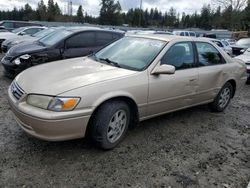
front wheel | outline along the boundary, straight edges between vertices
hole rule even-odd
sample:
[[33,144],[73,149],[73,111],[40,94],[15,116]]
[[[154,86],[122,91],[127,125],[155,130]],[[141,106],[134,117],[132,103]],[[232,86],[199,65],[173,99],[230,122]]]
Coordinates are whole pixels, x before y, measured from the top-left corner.
[[94,141],[97,145],[98,146],[104,149],[112,149],[122,141],[127,131],[130,120],[130,110],[128,106],[125,102],[121,101],[109,101],[105,103],[97,110],[92,125],[92,137]]
[[211,110],[217,112],[222,112],[228,105],[233,95],[233,88],[231,84],[232,83],[227,82],[222,88],[218,94],[215,99],[210,105]]

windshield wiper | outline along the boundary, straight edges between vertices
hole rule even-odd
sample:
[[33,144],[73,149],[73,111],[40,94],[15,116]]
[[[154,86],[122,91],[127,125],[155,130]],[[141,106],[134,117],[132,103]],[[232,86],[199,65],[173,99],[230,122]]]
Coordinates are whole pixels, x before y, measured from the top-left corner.
[[120,68],[121,67],[118,63],[113,61],[108,58],[100,58],[99,60],[107,62],[107,63]]

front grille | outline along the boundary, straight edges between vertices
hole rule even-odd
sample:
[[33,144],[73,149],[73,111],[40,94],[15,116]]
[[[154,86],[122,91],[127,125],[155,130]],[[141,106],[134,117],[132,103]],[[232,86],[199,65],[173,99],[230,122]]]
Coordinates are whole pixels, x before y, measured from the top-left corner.
[[13,59],[13,56],[4,55],[6,56],[2,57],[5,59],[3,60],[10,61]]
[[19,85],[18,87],[18,85],[14,80],[11,85],[11,92],[14,97],[18,100],[23,96],[24,92],[20,87]]
[[237,56],[241,54],[241,50],[244,48],[232,48],[232,52],[234,56],[235,54]]

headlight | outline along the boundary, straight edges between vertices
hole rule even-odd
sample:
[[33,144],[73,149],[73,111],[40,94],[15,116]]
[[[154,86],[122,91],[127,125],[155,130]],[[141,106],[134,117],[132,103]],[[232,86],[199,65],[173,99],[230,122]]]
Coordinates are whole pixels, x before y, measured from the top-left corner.
[[49,96],[39,95],[28,95],[27,99],[27,103],[33,106],[44,109],[47,109],[50,102],[53,98]]
[[19,57],[21,59],[25,59],[26,60],[30,58],[31,56],[29,54],[25,54]]
[[15,63],[13,64],[20,65],[21,63],[20,58],[16,58],[13,62]]
[[31,56],[29,54],[25,54],[23,55],[22,55],[14,60],[14,62],[13,60],[14,64],[19,65],[21,64],[21,59],[26,60],[28,60]]
[[75,98],[67,97],[56,97],[41,95],[28,95],[27,102],[29,104],[36,107],[53,111],[58,111],[56,112],[65,111],[70,111],[74,109],[76,107],[80,100],[80,98],[74,97]]

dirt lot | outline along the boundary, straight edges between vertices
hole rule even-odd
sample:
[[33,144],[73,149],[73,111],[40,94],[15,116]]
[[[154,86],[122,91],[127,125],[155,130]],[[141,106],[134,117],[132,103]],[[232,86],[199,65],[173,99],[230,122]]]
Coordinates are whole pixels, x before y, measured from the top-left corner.
[[97,149],[83,139],[65,142],[46,142],[27,136],[17,125],[7,102],[7,89],[11,81],[3,76],[3,69],[0,65],[0,187],[167,187],[205,187],[246,188],[250,178],[250,85],[246,85],[237,95],[225,112],[219,114],[210,112],[206,105],[166,115],[143,122],[137,127],[129,131],[128,136],[117,148],[111,151],[103,151]]

